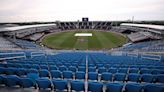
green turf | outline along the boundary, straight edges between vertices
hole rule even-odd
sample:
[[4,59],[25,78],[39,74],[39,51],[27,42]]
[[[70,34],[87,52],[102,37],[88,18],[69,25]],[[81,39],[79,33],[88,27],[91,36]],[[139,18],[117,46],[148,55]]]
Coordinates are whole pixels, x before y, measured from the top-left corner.
[[[79,31],[75,31],[63,32],[50,34],[44,37],[42,41],[42,43],[48,47],[56,49],[78,49],[83,50],[87,49],[94,50],[105,49],[109,49],[120,46],[125,43],[126,43],[127,38],[122,35],[116,33],[100,31],[90,30],[77,30]],[[77,33],[87,33],[85,32],[92,33],[93,36],[91,37],[75,37],[74,34]]]

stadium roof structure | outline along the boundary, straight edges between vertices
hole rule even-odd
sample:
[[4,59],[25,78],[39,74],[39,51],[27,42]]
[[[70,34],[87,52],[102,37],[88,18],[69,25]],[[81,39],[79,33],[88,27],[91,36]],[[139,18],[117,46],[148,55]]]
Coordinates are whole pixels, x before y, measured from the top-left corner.
[[0,28],[0,32],[4,32],[13,31],[25,29],[32,28],[41,27],[52,26],[56,26],[56,24],[39,24],[35,25],[28,25],[22,26],[8,27]]
[[125,23],[120,24],[123,26],[129,26],[140,27],[147,28],[160,30],[164,30],[164,26],[160,25],[156,25],[146,24],[137,24]]
[[126,23],[122,23],[121,26],[129,26],[134,27],[143,28],[147,29],[147,31],[159,34],[164,34],[164,26],[163,25],[159,25],[145,24],[138,24]]

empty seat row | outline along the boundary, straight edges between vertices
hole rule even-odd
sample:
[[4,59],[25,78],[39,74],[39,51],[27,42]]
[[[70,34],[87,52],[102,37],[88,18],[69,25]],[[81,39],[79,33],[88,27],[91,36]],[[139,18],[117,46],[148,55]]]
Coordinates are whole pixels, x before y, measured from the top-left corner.
[[102,72],[101,79],[101,80],[106,81],[121,81],[126,82],[124,81],[129,82],[141,82],[156,83],[164,83],[164,74],[153,75],[151,74],[145,74],[139,75],[141,74],[132,73],[127,75],[123,73],[116,73],[113,77],[112,73],[104,72],[103,74]]
[[[46,65],[46,67],[55,66],[59,67],[60,66],[66,66],[68,68],[70,66],[78,67],[79,66],[85,66],[85,61],[83,62],[73,62],[75,61],[70,62],[70,60],[66,61],[64,61],[64,62],[60,60],[56,61],[47,61],[49,62],[45,61],[42,62],[36,61],[31,62],[31,60],[28,61],[27,59],[26,63],[21,61],[17,61],[11,62],[11,61],[6,64],[0,64],[0,67],[16,67],[23,68],[21,67],[32,68],[44,68]],[[105,64],[101,64],[104,62],[100,62],[100,64],[89,64],[88,67],[94,67],[99,68],[103,67],[107,69],[110,68],[118,68],[116,69],[123,68],[131,68],[146,69],[164,69],[164,67],[161,65],[143,65],[145,64],[141,65],[134,65],[136,64],[128,65],[123,65],[118,63],[117,65],[112,64],[112,62],[110,65],[110,62],[105,62]]]
[[[164,74],[159,74],[155,75],[149,74],[142,74],[132,73],[128,74],[124,73],[117,73],[113,74],[108,72],[103,72],[101,75],[101,76],[96,72],[88,72],[88,80],[94,80],[99,81],[100,79],[104,81],[120,81],[127,82],[125,81],[141,82],[145,82],[154,83],[158,82],[160,83],[164,83]],[[24,69],[20,68],[22,69],[10,68],[0,68],[0,74],[13,75],[23,76],[28,74],[29,73],[38,73],[40,77],[44,77],[66,79],[85,79],[85,72],[81,71],[78,71],[74,73],[75,72],[69,71],[64,71],[62,72],[58,70],[53,70],[49,71],[45,69],[43,69],[39,71],[38,71],[35,69],[30,69],[28,70]]]
[[58,70],[53,70],[49,71],[45,69],[43,69],[39,71],[38,71],[35,69],[28,69],[30,70],[21,68],[20,69],[18,68],[19,69],[13,68],[0,68],[0,74],[10,75],[25,76],[30,73],[34,73],[39,74],[40,77],[59,78],[66,79],[64,78],[69,79],[75,79],[73,78],[78,79],[85,79],[85,72],[79,71],[75,72],[75,73],[71,71],[64,71],[62,72]]
[[[7,75],[9,76],[0,76],[0,84],[4,84],[9,87],[18,86],[25,88],[30,88],[32,87],[42,89],[49,89],[57,91],[58,90],[65,90],[70,91],[68,90],[79,91],[84,91],[86,90],[86,86],[85,86],[87,82],[74,80],[70,81],[57,79],[52,79],[52,80],[45,78],[40,78],[35,80],[30,78],[20,78],[16,76],[12,75]],[[148,84],[130,83],[125,84],[121,83],[109,83],[105,84],[101,82],[88,82],[88,91],[95,92],[128,92],[164,92],[164,86],[156,84]],[[125,85],[125,89],[124,87]]]
[[[111,68],[107,69],[103,67],[102,67],[98,69],[96,70],[96,68],[94,67],[88,67],[88,72],[97,72],[97,71],[98,70],[99,75],[100,74],[104,72],[117,73],[132,73],[147,74],[164,74],[164,70],[154,69],[155,70],[147,69],[142,69],[140,70],[136,68],[126,69],[128,68],[121,68],[119,69],[115,68]],[[77,68],[73,66],[70,66],[68,69],[64,66],[60,66],[59,68],[55,66],[50,66],[50,70],[48,71],[53,70],[67,71],[68,70],[74,72],[81,71],[86,72],[86,68],[84,67],[79,67]],[[10,69],[14,70],[17,70],[18,68],[14,69],[16,68],[13,67],[5,68],[4,67],[0,67],[0,70],[3,71],[4,69],[7,70],[12,70]],[[31,68],[28,70],[35,69],[39,71],[45,69],[49,70],[48,69],[48,68],[39,69],[39,70],[36,68]],[[19,69],[23,69],[21,68],[19,68]],[[25,67],[24,69],[26,69]]]

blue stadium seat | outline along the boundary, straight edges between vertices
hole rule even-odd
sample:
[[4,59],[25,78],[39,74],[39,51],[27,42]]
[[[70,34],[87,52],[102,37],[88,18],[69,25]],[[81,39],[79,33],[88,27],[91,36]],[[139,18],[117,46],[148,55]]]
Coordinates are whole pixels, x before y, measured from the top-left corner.
[[2,67],[6,67],[6,64],[2,64],[1,62],[0,67],[1,68]]
[[50,66],[50,70],[57,70],[59,69],[55,66]]
[[107,83],[106,86],[107,87],[106,92],[122,92],[123,86],[123,84],[119,83]]
[[10,63],[7,63],[6,66],[8,68],[14,68],[14,64]]
[[36,69],[39,70],[40,69],[39,65],[35,64],[31,66],[32,69]]
[[4,84],[5,80],[5,75],[0,75],[0,84]]
[[111,73],[117,73],[117,68],[110,68],[109,71]]
[[96,68],[94,67],[88,67],[88,72],[96,72]]
[[47,69],[48,70],[49,69],[47,65],[40,65],[40,68],[43,69]]
[[75,74],[75,79],[85,79],[85,72],[79,71],[78,70]]
[[88,82],[88,91],[95,92],[103,92],[103,83],[99,82]]
[[16,73],[17,68],[16,68],[8,67],[10,68],[5,68],[5,74],[10,75],[15,75]]
[[28,69],[32,68],[31,67],[31,65],[29,64],[23,64],[22,67]]
[[63,78],[66,79],[64,78],[69,79],[73,79],[73,72],[71,71],[63,71]]
[[41,79],[37,79],[36,81],[38,85],[39,89],[44,89],[51,88],[52,89],[51,81],[49,79],[45,78],[39,78]]
[[28,73],[38,73],[38,70],[34,69],[28,69]]
[[28,72],[27,77],[32,79],[34,83],[39,77],[39,74],[37,73],[29,73]]
[[140,78],[140,75],[135,73],[132,73],[128,74],[128,81],[137,82],[139,82]]
[[20,80],[18,76],[14,75],[8,75],[3,78],[5,78],[4,82],[6,86],[10,87],[18,85],[20,85]]
[[50,77],[49,72],[47,69],[43,69],[39,71],[39,76],[42,77]]
[[52,82],[54,86],[54,89],[55,91],[60,90],[67,90],[68,91],[67,81],[65,80],[54,80],[53,78]]
[[164,83],[164,74],[158,74],[157,77],[157,82],[160,83]]
[[21,64],[15,64],[15,68],[23,68]]
[[[101,63],[96,64],[97,67],[99,68],[105,66]],[[93,68],[95,66],[94,64]]]
[[114,81],[123,81],[124,83],[126,76],[126,74],[124,73],[116,73],[114,76]]
[[137,68],[130,68],[129,71],[129,73],[138,73],[139,71],[139,69]]
[[88,80],[97,80],[98,82],[98,73],[96,72],[88,72]]
[[78,69],[78,71],[86,72],[86,68],[83,66],[79,66]]
[[164,92],[164,86],[155,84],[148,84],[144,86],[144,92]]
[[69,62],[62,64],[67,67],[71,66],[70,62],[68,61]]
[[112,73],[107,72],[103,72],[101,76],[101,80],[106,81],[112,81]]
[[162,74],[164,71],[164,70],[154,69],[152,70],[152,74]]
[[88,64],[88,67],[95,67],[95,65],[93,64]]
[[118,68],[118,73],[128,73],[128,68],[120,68],[119,70]]
[[61,78],[62,76],[60,75],[62,75],[60,71],[58,70],[51,70],[50,73],[51,73],[51,77],[54,78]]
[[140,72],[140,74],[151,74],[152,72],[152,70],[148,69],[141,69]]
[[59,70],[62,72],[67,70],[67,67],[65,66],[59,66]]
[[143,86],[141,84],[137,83],[128,83],[127,85],[126,83],[125,90],[127,92],[143,92],[142,89],[143,91]]
[[37,88],[36,83],[37,82],[35,82],[30,78],[20,78],[20,86],[24,88],[28,88],[32,87]]
[[23,76],[27,74],[28,70],[27,70],[23,68],[19,68],[18,70],[17,68],[16,75],[19,76]]
[[100,74],[108,71],[107,70],[105,67],[101,67],[99,68],[98,69],[98,73],[100,73]]
[[5,72],[5,68],[4,67],[0,67],[0,74],[4,74]]
[[72,90],[77,91],[85,91],[85,85],[83,81],[79,81],[75,80],[73,81],[71,81],[71,92]]
[[82,64],[81,62],[78,66],[78,68],[83,67],[87,66],[86,65],[84,61]]
[[77,70],[75,66],[71,66],[67,69],[75,73]]
[[151,74],[142,74],[141,77],[141,82],[146,82],[153,83],[155,78],[155,76]]

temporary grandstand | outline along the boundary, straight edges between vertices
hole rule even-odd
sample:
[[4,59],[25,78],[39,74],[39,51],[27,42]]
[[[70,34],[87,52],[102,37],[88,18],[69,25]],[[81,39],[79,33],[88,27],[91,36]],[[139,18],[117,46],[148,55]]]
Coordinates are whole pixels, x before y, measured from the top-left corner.
[[57,23],[58,27],[59,28],[63,30],[76,29],[97,29],[102,30],[100,29],[105,30],[109,30],[111,27],[111,22],[109,21],[87,21],[89,22],[83,21],[80,21],[76,22],[59,22]]
[[[32,49],[36,48],[37,49],[41,49],[41,45],[40,47],[39,44],[36,44],[36,41],[40,39],[40,38],[44,36],[45,33],[49,33],[51,32],[49,31],[54,32],[54,30],[57,30],[56,24],[39,24],[37,25],[30,25],[20,26],[8,27],[4,27],[0,29],[1,36],[0,34],[0,36],[2,40],[0,43],[2,46],[0,47],[4,47],[6,48],[9,47],[8,49],[16,48],[19,49]],[[1,48],[0,49],[5,49],[3,48]],[[31,42],[32,41],[34,42]]]

